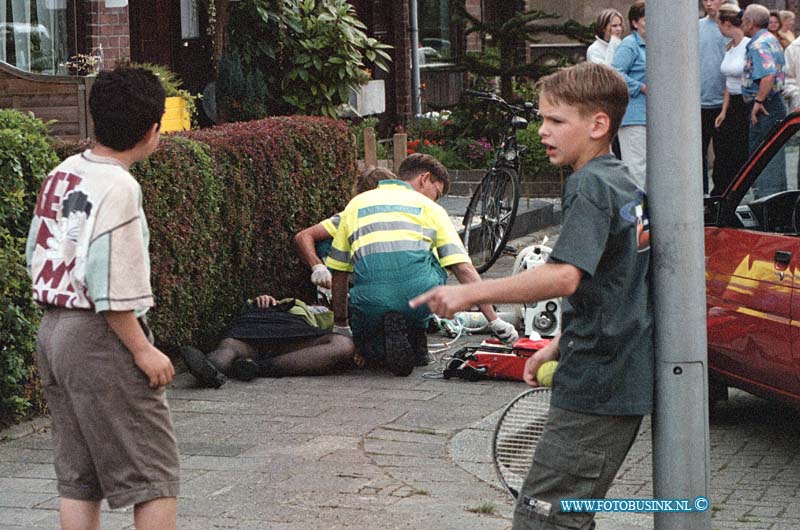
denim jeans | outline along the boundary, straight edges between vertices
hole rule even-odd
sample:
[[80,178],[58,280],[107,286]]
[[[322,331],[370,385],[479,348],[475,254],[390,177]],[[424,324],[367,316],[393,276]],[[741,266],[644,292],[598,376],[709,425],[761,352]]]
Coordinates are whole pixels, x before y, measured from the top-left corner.
[[[785,118],[788,113],[782,96],[778,94],[766,99],[763,105],[768,114],[759,114],[757,124],[750,123],[749,138],[749,152],[752,154],[763,140],[767,138],[769,133],[773,126]],[[782,147],[773,157],[769,163],[762,171],[754,184],[754,195],[756,199],[787,190],[785,153]],[[754,103],[752,100],[748,105],[748,116],[751,116]]]

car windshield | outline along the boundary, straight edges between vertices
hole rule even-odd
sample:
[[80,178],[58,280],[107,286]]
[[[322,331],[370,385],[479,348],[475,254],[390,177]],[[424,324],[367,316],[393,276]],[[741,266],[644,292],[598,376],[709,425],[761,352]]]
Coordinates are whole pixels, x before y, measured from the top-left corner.
[[783,145],[770,157],[767,165],[757,169],[761,164],[755,164],[756,171],[750,187],[742,198],[736,210],[736,218],[733,222],[741,227],[753,230],[776,233],[793,234],[800,234],[800,186],[798,186],[798,175],[800,175],[800,127],[793,131],[789,129],[779,140]]

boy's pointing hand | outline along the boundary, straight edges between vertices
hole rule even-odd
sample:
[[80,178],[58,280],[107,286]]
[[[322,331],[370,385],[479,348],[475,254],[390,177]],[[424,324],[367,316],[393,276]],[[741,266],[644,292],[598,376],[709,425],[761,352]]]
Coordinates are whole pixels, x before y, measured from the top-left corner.
[[453,318],[456,312],[469,308],[472,304],[467,300],[464,286],[440,286],[426,292],[410,300],[409,304],[411,308],[416,308],[422,305],[427,304],[431,312],[445,318]]

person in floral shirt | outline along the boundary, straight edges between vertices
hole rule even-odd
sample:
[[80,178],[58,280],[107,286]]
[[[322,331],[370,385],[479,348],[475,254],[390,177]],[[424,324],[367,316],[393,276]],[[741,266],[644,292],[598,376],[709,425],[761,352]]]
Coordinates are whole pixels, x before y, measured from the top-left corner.
[[[782,95],[784,80],[783,68],[785,64],[783,50],[778,40],[767,28],[770,16],[769,10],[762,5],[752,4],[745,9],[742,20],[742,30],[751,40],[746,48],[745,64],[743,78],[742,95],[747,104],[750,117],[749,150],[751,154],[775,124],[785,118],[787,111]],[[758,178],[754,187],[755,198],[760,198],[786,189],[785,157],[779,152],[771,161]]]

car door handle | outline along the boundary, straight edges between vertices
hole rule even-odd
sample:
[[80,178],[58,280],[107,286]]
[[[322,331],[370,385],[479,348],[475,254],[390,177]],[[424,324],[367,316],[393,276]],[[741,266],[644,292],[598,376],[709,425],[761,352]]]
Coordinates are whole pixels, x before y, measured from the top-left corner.
[[784,265],[789,265],[792,256],[791,252],[785,251],[776,251],[774,257],[775,262]]

